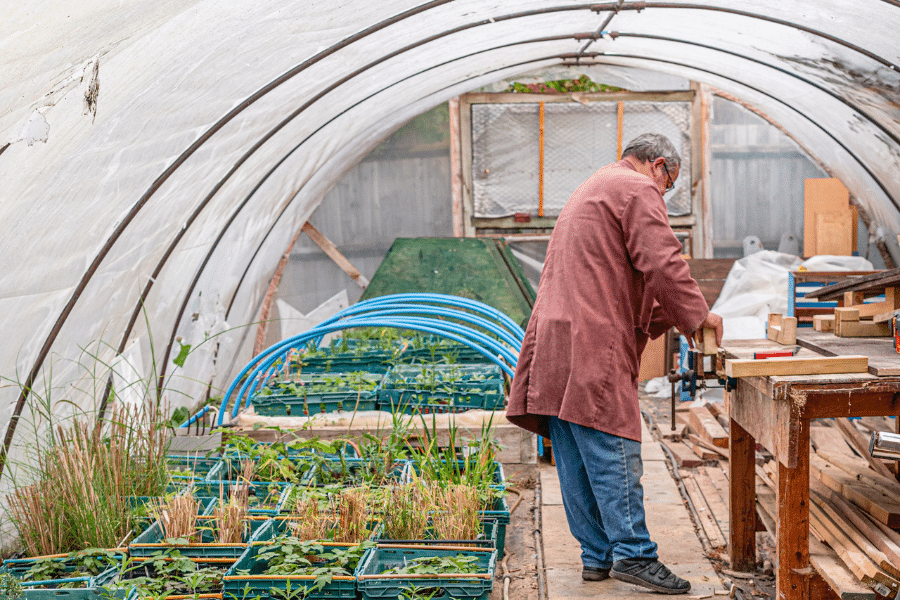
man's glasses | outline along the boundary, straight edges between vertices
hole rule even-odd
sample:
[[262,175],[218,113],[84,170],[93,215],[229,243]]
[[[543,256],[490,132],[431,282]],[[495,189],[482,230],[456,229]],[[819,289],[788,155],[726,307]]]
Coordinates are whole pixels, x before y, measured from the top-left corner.
[[665,171],[667,179],[667,184],[664,193],[667,193],[673,189],[675,184],[673,179],[670,174],[669,170],[668,170],[666,162],[663,162],[663,167]]

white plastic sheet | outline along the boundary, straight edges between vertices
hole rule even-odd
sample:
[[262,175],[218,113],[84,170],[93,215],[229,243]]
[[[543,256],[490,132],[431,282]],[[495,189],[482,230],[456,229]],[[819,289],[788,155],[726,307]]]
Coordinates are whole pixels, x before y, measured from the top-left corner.
[[[0,24],[0,314],[5,315],[0,370],[5,383],[24,382],[35,367],[36,389],[55,380],[54,409],[65,415],[74,404],[87,410],[98,403],[94,392],[79,394],[84,349],[97,348],[97,357],[110,365],[120,347],[140,348],[136,373],[151,374],[154,363],[171,375],[175,369],[165,351],[175,339],[218,334],[214,352],[195,354],[197,370],[172,377],[172,400],[192,405],[196,382],[210,382],[216,394],[250,356],[253,336],[249,334],[278,260],[289,241],[340,175],[407,119],[458,94],[521,73],[575,61],[602,70],[604,66],[645,68],[703,82],[748,102],[779,123],[844,183],[877,223],[896,255],[895,233],[900,229],[900,121],[896,100],[900,8],[888,1],[688,1],[659,8],[626,1],[614,15],[612,3],[511,0],[288,2],[281,0],[135,0],[124,4],[110,0],[6,2]],[[8,424],[21,391],[15,384],[0,388],[0,430]],[[31,431],[30,402],[25,402],[20,431]],[[758,316],[766,300],[742,307]],[[605,25],[606,33],[594,41],[585,38]]]
[[815,256],[805,261],[794,255],[762,250],[735,262],[717,299],[711,310],[723,318],[724,332],[723,339],[762,339],[766,337],[768,313],[786,314],[788,307],[787,293],[789,272],[803,269],[811,271],[864,271],[873,269],[872,264],[864,258],[848,256]]

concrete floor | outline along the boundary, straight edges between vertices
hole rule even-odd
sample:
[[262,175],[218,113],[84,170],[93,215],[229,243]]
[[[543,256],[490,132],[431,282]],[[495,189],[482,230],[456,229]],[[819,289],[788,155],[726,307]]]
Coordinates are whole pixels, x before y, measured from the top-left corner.
[[[643,423],[643,451],[645,504],[648,526],[653,540],[658,544],[660,560],[677,575],[691,582],[691,591],[681,598],[704,598],[727,597],[727,592],[721,580],[704,554],[689,513],[676,484],[667,467],[665,453]],[[647,600],[655,592],[611,579],[601,582],[584,582],[581,578],[580,546],[569,532],[561,497],[559,481],[555,467],[543,463],[540,471],[542,494],[542,527],[548,600],[592,599],[605,598]]]

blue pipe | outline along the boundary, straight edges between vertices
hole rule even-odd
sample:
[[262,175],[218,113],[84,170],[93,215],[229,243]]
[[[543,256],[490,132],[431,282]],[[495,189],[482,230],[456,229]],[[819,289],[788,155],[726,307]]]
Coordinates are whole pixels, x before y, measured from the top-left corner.
[[[222,425],[227,404],[236,386],[251,370],[256,369],[256,374],[268,368],[277,360],[278,356],[271,356],[290,346],[298,346],[309,340],[327,333],[351,328],[379,326],[396,327],[438,334],[463,344],[477,351],[499,366],[512,377],[515,371],[491,354],[491,350],[496,351],[507,359],[514,366],[517,358],[508,350],[489,338],[467,327],[460,325],[453,325],[429,319],[415,319],[411,321],[395,322],[391,320],[349,319],[341,323],[321,324],[315,328],[274,345],[250,361],[230,385],[223,398],[218,419],[218,425]],[[240,398],[244,396],[248,386],[253,382],[255,376],[248,377],[236,399],[232,415],[236,416],[240,406]],[[459,335],[460,332],[467,334],[473,334],[476,339],[488,340],[487,349]],[[256,367],[254,366],[266,360],[266,364]]]
[[179,427],[184,428],[188,427],[195,422],[209,411],[212,407],[208,405],[205,406],[188,420]]
[[[272,346],[264,354],[271,357],[248,376],[237,397],[232,416],[236,416],[240,406],[239,398],[247,398],[245,406],[249,406],[250,400],[257,389],[264,385],[274,373],[273,371],[260,378],[259,373],[269,368],[280,358],[297,345],[322,334],[341,329],[363,326],[370,326],[367,318],[362,325],[356,320],[350,319],[343,321],[341,325],[318,326],[314,329]],[[461,342],[483,353],[496,363],[504,367],[493,355],[485,353],[484,349],[461,338],[453,338],[457,333],[461,332],[488,346],[488,349],[498,353],[510,363],[516,365],[517,357],[508,350],[487,336],[462,325],[453,325],[439,320],[410,318],[410,320],[384,323],[380,322],[374,325],[396,327],[406,324],[411,324],[405,329],[416,329],[415,324],[433,328],[419,330],[441,334]],[[231,387],[222,401],[230,397]],[[296,339],[298,337],[306,338],[301,341]],[[313,335],[309,335],[313,331],[318,331]],[[286,350],[282,355],[281,350]]]
[[425,293],[407,293],[382,296],[363,301],[345,309],[321,324],[327,324],[339,320],[343,313],[356,307],[373,305],[390,304],[397,302],[423,302],[435,304],[441,304],[465,308],[493,318],[506,326],[508,330],[516,336],[520,342],[524,340],[524,330],[506,314],[488,305],[478,301],[452,295]]
[[370,306],[362,306],[356,305],[357,310],[344,310],[344,316],[354,316],[364,313],[369,317],[389,315],[415,316],[420,314],[442,316],[463,321],[487,330],[514,347],[521,346],[522,340],[518,340],[508,331],[483,318],[461,311],[451,310],[412,304],[396,304],[386,308],[374,308]]
[[[303,342],[319,337],[331,330],[326,331],[323,327],[329,326],[326,321],[315,328],[304,333],[276,344],[255,357],[236,378],[235,382],[245,377],[250,370],[273,354],[285,348],[293,348],[299,346],[302,338]],[[447,330],[451,333],[462,332],[486,344],[490,349],[500,353],[512,364],[517,363],[517,357],[510,352],[482,334],[461,325],[453,327],[442,321],[426,320],[425,324]],[[253,383],[253,376],[249,376],[240,391],[239,397],[244,397],[248,386]],[[226,392],[224,399],[228,399],[233,391],[234,383]],[[268,361],[263,370],[275,362],[277,358]],[[313,331],[321,332],[314,336],[308,335]],[[392,321],[387,326],[396,327],[396,323]],[[342,329],[350,328],[350,325],[345,325]],[[254,391],[258,385],[254,384]],[[367,326],[364,324],[355,326]],[[356,324],[356,320],[351,320]]]

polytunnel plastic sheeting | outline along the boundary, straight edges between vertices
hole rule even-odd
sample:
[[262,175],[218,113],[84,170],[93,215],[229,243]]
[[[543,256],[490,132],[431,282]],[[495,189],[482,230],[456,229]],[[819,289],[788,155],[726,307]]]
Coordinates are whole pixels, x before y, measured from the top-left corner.
[[[255,0],[175,2],[63,2],[59,0],[5,6],[0,34],[0,258],[0,311],[6,316],[0,376],[19,381],[54,381],[60,392],[52,396],[89,407],[98,401],[89,375],[70,385],[88,348],[107,363],[137,340],[135,376],[152,377],[154,363],[171,377],[169,401],[190,405],[211,384],[220,388],[251,351],[255,330],[242,326],[253,321],[280,255],[331,185],[383,138],[411,117],[462,92],[544,66],[581,62],[635,66],[692,78],[728,93],[772,118],[846,185],[856,199],[886,231],[899,231],[900,165],[896,30],[900,30],[900,7],[888,1],[606,3],[484,0],[302,2]],[[0,388],[0,426],[6,424],[24,396],[13,386]],[[171,362],[176,336],[194,345],[216,334],[177,370]],[[56,405],[58,415],[70,412],[67,404]]]

